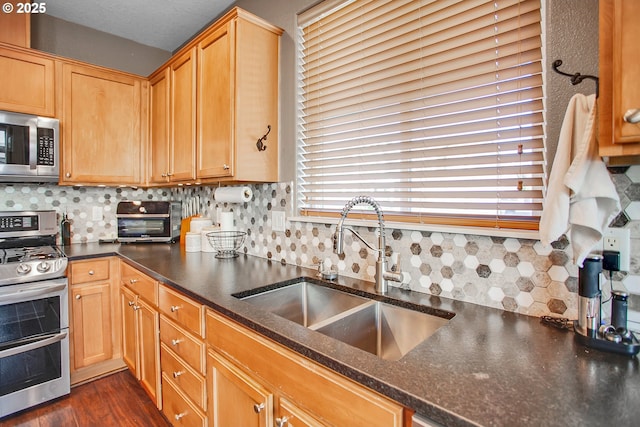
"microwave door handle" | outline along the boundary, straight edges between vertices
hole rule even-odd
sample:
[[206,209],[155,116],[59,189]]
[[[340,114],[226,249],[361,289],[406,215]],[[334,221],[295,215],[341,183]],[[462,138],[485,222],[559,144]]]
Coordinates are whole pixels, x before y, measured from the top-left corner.
[[61,291],[65,289],[67,285],[66,283],[63,283],[55,285],[48,285],[40,287],[35,289],[31,289],[23,291],[18,291],[5,294],[0,292],[1,301],[3,305],[6,305],[33,299],[40,296],[45,296],[53,292]]
[[37,153],[38,143],[37,138],[38,140],[37,131],[38,127],[37,126],[37,119],[34,118],[33,120],[29,120],[29,161],[30,169],[33,170],[37,169]]
[[54,335],[50,335],[43,339],[24,345],[15,347],[0,351],[0,359],[12,356],[18,354],[33,350],[53,344],[57,342],[61,341],[67,337],[67,332],[62,332]]

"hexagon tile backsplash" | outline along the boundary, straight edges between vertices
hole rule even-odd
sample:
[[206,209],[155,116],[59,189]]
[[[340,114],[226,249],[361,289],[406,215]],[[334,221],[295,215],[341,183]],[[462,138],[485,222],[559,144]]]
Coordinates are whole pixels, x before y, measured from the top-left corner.
[[[389,252],[401,255],[401,266],[405,279],[404,286],[413,290],[535,316],[550,314],[573,319],[577,318],[577,285],[578,267],[572,264],[571,244],[564,238],[545,248],[535,240],[387,228],[387,244]],[[14,184],[0,186],[0,210],[36,209],[56,209],[59,213],[68,212],[72,223],[72,242],[88,242],[115,235],[116,229],[115,206],[119,200],[132,199],[200,201],[199,211],[214,218],[218,206],[222,211],[233,211],[238,229],[247,231],[248,235],[242,250],[249,254],[297,265],[310,266],[326,259],[338,268],[340,274],[372,281],[375,271],[376,254],[348,233],[345,237],[345,254],[339,257],[332,250],[332,236],[334,225],[287,220],[285,233],[272,231],[271,210],[282,210],[291,216],[294,196],[291,183],[252,184],[253,196],[251,201],[243,204],[217,204],[213,197],[215,187],[181,187],[173,189],[150,189],[67,187]],[[629,301],[629,317],[631,328],[640,331],[640,254],[638,246],[640,239],[640,166],[609,169],[625,209],[613,222],[612,226],[629,228],[631,232],[631,271],[615,273],[612,281],[605,279],[603,283],[604,299],[608,297],[610,284],[631,294]],[[375,241],[375,228],[355,227],[369,241]],[[92,206],[102,206],[102,220],[94,220]]]

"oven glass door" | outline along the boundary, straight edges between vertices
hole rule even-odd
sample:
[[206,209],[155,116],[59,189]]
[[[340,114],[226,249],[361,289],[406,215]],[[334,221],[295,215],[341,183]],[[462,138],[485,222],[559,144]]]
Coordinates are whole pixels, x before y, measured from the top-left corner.
[[[68,392],[69,384],[68,313],[68,301],[67,278],[62,278],[31,283],[5,286],[0,286],[0,416],[25,408]],[[37,393],[33,391],[40,385],[45,388]]]
[[161,237],[171,237],[170,222],[169,218],[146,218],[118,218],[118,237],[134,238]]

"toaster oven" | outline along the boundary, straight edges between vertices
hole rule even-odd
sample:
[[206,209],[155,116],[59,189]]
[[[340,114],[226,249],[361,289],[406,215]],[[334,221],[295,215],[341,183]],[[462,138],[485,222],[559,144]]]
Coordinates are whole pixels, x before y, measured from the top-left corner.
[[171,243],[179,240],[180,235],[181,213],[181,206],[180,202],[159,201],[122,201],[118,203],[116,214],[118,234],[118,241],[122,243],[159,242],[167,242]]

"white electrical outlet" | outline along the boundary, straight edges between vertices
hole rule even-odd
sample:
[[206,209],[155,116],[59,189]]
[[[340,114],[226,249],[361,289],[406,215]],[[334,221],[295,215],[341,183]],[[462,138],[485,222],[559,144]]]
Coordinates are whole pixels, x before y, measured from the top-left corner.
[[622,228],[606,228],[603,233],[603,250],[620,251],[620,270],[628,272],[630,267],[630,230]]
[[284,211],[272,211],[272,230],[278,232],[284,232],[285,230],[285,219],[286,219]]
[[92,221],[99,221],[103,220],[103,208],[100,206],[93,206],[92,209]]

